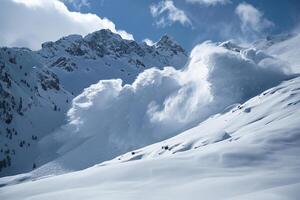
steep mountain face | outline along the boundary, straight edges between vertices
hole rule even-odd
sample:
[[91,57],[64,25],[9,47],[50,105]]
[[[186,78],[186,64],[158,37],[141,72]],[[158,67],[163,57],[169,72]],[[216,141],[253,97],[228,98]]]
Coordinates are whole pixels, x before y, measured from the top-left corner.
[[37,156],[37,141],[54,130],[52,129],[62,124],[66,112],[69,107],[72,97],[60,84],[58,77],[50,70],[38,61],[38,59],[33,52],[27,49],[7,48],[1,48],[0,51],[0,139],[0,174],[12,174],[18,172],[20,168],[25,171],[31,170],[36,167],[34,160]]
[[[133,82],[137,75],[144,70],[154,66],[160,68],[167,65],[171,65],[180,68],[185,64],[187,57],[182,47],[169,37],[164,35],[153,47],[145,44],[139,44],[134,41],[124,40],[118,35],[113,33],[109,30],[100,30],[84,37],[77,35],[71,35],[54,42],[47,42],[42,45],[42,49],[38,51],[33,51],[23,48],[0,48],[0,157],[0,176],[9,175],[28,171],[46,162],[40,159],[40,154],[38,144],[39,140],[65,123],[66,112],[69,108],[73,98],[86,87],[103,79],[118,78],[122,79],[124,84]],[[45,160],[52,159],[47,154]]]
[[299,173],[300,167],[299,157],[300,149],[300,125],[299,121],[300,111],[300,78],[297,77],[265,91],[241,105],[233,105],[222,112],[209,118],[195,127],[167,140],[139,149],[129,152],[114,159],[84,170],[53,177],[40,178],[40,174],[35,172],[1,179],[0,198],[16,200],[23,199],[65,199],[66,195],[74,199],[92,199],[100,197],[104,199],[191,199],[199,196],[205,199],[244,199],[249,200],[270,199],[297,199],[299,195],[300,177]]
[[72,35],[62,38],[55,42],[49,42],[42,44],[42,49],[36,53],[41,57],[41,62],[44,63],[56,73],[61,81],[62,85],[69,91],[75,94],[79,94],[83,89],[100,80],[116,78],[122,79],[124,84],[133,82],[138,74],[148,68],[154,67],[161,68],[165,66],[173,66],[176,68],[182,68],[185,64],[187,60],[187,56],[183,48],[174,41],[168,36],[163,36],[154,46],[149,46],[145,43],[139,44],[135,41],[125,40],[118,35],[113,33],[109,30],[103,29],[83,37],[79,35]]

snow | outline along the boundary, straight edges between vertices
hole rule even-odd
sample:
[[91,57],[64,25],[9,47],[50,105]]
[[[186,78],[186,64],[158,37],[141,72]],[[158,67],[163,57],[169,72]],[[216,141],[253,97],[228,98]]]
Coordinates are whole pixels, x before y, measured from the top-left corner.
[[64,37],[54,42],[47,42],[42,45],[43,48],[35,53],[40,57],[42,63],[44,63],[56,73],[61,81],[61,84],[69,91],[79,96],[83,89],[101,80],[121,78],[124,83],[131,83],[136,79],[137,75],[146,69],[156,67],[161,69],[165,66],[170,65],[178,69],[182,68],[188,59],[183,48],[169,36],[163,36],[154,46],[149,46],[145,43],[139,44],[134,41],[122,39],[120,35],[114,33],[109,30],[99,30],[84,37],[77,35],[72,35]]
[[68,35],[55,42],[45,42],[40,51],[33,51],[23,48],[8,48],[4,47],[0,49],[0,162],[0,176],[27,172],[36,166],[38,167],[52,159],[56,156],[47,145],[43,146],[43,157],[38,147],[38,141],[66,123],[65,118],[71,102],[74,96],[70,94],[76,95],[93,83],[97,83],[101,79],[122,78],[123,83],[133,82],[138,74],[148,68],[155,66],[160,68],[171,63],[175,68],[182,68],[187,60],[184,50],[173,40],[165,35],[154,48],[144,44],[139,44],[134,41],[121,39],[121,36],[108,30],[100,30],[83,37],[79,35]]
[[281,65],[287,65],[291,66],[291,69],[293,73],[300,73],[300,59],[299,52],[300,34],[298,33],[293,33],[295,34],[277,35],[279,36],[268,37],[267,40],[258,42],[254,45],[258,48],[263,49],[269,54],[275,57],[280,59],[282,61]]
[[[32,179],[32,174],[14,177],[0,178],[2,185],[8,184],[0,189],[0,198],[5,199],[63,199],[67,197],[73,199],[188,199],[199,197],[206,199],[295,199],[299,196],[300,176],[298,172],[300,164],[298,157],[300,150],[299,146],[300,78],[296,78],[285,82],[278,86],[270,89],[242,104],[233,107],[227,112],[215,115],[195,127],[167,140],[134,151],[134,155],[130,152],[115,159],[87,169],[58,176]],[[16,182],[25,179],[24,183],[16,184]],[[131,159],[139,155],[140,159]],[[168,150],[162,147],[168,145]]]
[[[141,73],[133,83],[123,85],[121,79],[111,80],[102,80],[86,89],[73,100],[71,108],[68,113],[68,119],[69,123],[63,126],[52,134],[44,138],[40,143],[42,152],[54,152],[57,158],[43,166],[38,173],[42,174],[47,173],[54,174],[83,169],[112,158],[123,153],[169,138],[196,125],[211,115],[221,111],[231,104],[245,101],[266,89],[276,85],[282,81],[291,77],[279,68],[271,68],[260,64],[264,58],[258,53],[251,56],[259,55],[259,59],[246,58],[244,51],[238,52],[230,50],[212,43],[207,42],[195,47],[191,53],[190,60],[186,68],[179,70],[167,66],[162,70],[151,68]],[[213,141],[228,137],[227,133],[222,132]],[[265,59],[271,59],[267,55]]]
[[[104,199],[195,199],[271,199],[298,199],[300,183],[300,122],[300,77],[296,74],[298,69],[297,58],[299,42],[297,35],[272,37],[254,44],[251,48],[238,46],[229,41],[221,43],[204,42],[193,49],[185,67],[181,64],[171,66],[177,59],[184,60],[185,55],[180,46],[166,35],[151,47],[145,44],[140,45],[130,41],[125,41],[108,31],[98,31],[84,38],[77,35],[72,35],[55,42],[45,43],[42,51],[17,50],[17,53],[25,53],[24,63],[30,75],[28,80],[32,85],[36,84],[35,78],[45,74],[45,80],[55,80],[54,70],[62,81],[61,90],[42,90],[38,84],[37,105],[25,113],[38,129],[46,127],[45,137],[39,141],[28,157],[19,158],[38,161],[43,165],[28,173],[0,178],[0,199]],[[138,70],[132,78],[126,78],[116,72],[120,63],[128,63],[131,58],[142,58],[143,63],[148,63],[146,69]],[[53,101],[67,109],[65,98],[70,96],[63,86],[77,94],[67,114],[67,123],[58,128],[65,115],[61,113],[50,112]],[[12,95],[26,96],[30,90],[21,90],[17,82],[12,84]],[[16,81],[24,75],[13,71],[15,66],[10,64],[9,73],[14,75],[12,80]],[[29,126],[25,118],[17,115],[18,123],[25,123],[17,127],[25,128]],[[45,126],[36,122],[44,122],[41,116],[55,119]],[[101,80],[79,92],[99,77],[112,80]],[[105,70],[103,63],[109,63],[112,69]],[[1,80],[2,88],[6,79],[4,75]],[[142,56],[138,55],[143,51],[149,52]],[[8,63],[6,56],[0,56]],[[49,129],[57,128],[50,134]],[[60,59],[60,54],[66,58]],[[121,46],[122,51],[116,50]],[[156,64],[157,68],[150,67]],[[91,67],[86,71],[86,66]],[[28,59],[31,55],[34,59]]]
[[[0,111],[1,115],[0,126],[0,147],[1,151],[0,158],[1,161],[9,156],[11,164],[8,168],[1,168],[1,176],[19,173],[20,171],[25,172],[32,170],[33,164],[36,160],[38,156],[38,148],[37,139],[42,138],[64,123],[65,114],[69,108],[72,97],[59,83],[56,79],[56,77],[49,69],[42,65],[31,51],[26,49],[8,48],[0,48],[0,98],[1,102]],[[11,121],[6,123],[3,119],[11,114]],[[1,78],[6,74],[7,80]],[[54,107],[58,108],[55,111]],[[22,141],[25,144],[21,145]]]

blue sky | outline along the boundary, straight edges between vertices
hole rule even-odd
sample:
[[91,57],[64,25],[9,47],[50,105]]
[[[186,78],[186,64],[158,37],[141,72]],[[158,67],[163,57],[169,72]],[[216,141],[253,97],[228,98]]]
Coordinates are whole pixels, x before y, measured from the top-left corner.
[[[70,10],[86,13],[94,13],[101,17],[106,17],[115,23],[118,29],[122,29],[132,34],[137,41],[141,41],[147,37],[154,41],[158,40],[162,35],[167,33],[172,36],[189,51],[195,44],[205,40],[221,41],[234,38],[239,38],[250,41],[261,36],[268,34],[274,34],[288,32],[294,29],[300,21],[300,0],[247,0],[243,1],[231,0],[228,4],[206,5],[195,3],[190,3],[184,0],[173,0],[174,6],[185,13],[191,23],[183,24],[177,21],[173,23],[164,26],[156,24],[158,18],[151,15],[150,6],[160,5],[161,0],[90,0],[84,1],[87,5],[80,4],[82,0],[68,0],[64,2]],[[243,32],[241,29],[241,22],[236,12],[236,8],[241,3],[246,3],[251,5],[262,13],[264,18],[273,23],[272,25],[258,32]]]
[[162,35],[167,34],[173,36],[188,52],[197,44],[206,40],[221,41],[232,39],[239,43],[249,43],[270,34],[284,33],[294,31],[299,32],[300,28],[300,0],[244,0],[240,1],[236,0],[0,0],[0,46],[6,46],[27,47],[34,50],[40,49],[42,43],[48,41],[55,41],[64,36],[74,34],[86,35],[97,30],[105,28],[119,34],[125,39],[130,39],[134,38],[138,43],[147,38],[153,41],[157,41]]

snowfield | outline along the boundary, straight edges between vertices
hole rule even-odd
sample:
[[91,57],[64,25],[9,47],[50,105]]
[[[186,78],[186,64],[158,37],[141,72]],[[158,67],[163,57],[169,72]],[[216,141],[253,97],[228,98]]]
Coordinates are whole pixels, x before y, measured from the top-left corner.
[[[162,67],[165,62],[158,61],[161,65],[157,68],[150,68],[154,62],[150,61],[142,72],[135,70],[136,79],[127,79],[109,70],[103,77],[116,79],[102,80],[86,88],[72,100],[71,107],[66,114],[67,122],[37,142],[38,150],[37,160],[41,163],[36,169],[28,173],[0,178],[0,199],[19,200],[101,199],[108,200],[156,199],[169,200],[184,199],[241,200],[298,200],[300,196],[300,81],[298,60],[299,54],[299,35],[271,37],[258,42],[251,48],[241,47],[229,41],[221,43],[204,42],[193,49],[184,68],[168,66]],[[86,56],[96,56],[95,61],[102,62],[107,57],[121,56],[118,63],[123,63],[123,58],[130,67],[130,56],[138,56],[135,48],[129,51],[120,51],[120,55],[110,54],[126,43],[128,48],[136,45],[130,41],[124,41],[108,32],[100,31],[86,37],[70,36],[53,43],[44,44],[45,48],[39,52],[41,58],[55,63],[54,70],[62,79],[65,72],[70,79],[73,74],[77,81],[83,69],[74,66],[85,66],[79,61]],[[184,51],[169,38],[165,38],[143,57],[146,64],[148,56],[169,58],[168,63],[176,62],[177,54],[185,58]],[[70,84],[67,77],[62,84],[68,90],[78,89],[75,93],[79,91],[92,80],[86,79],[79,86]],[[56,63],[61,51],[71,51],[66,63]],[[102,46],[107,40],[108,51],[103,51]],[[169,55],[171,49],[179,49],[178,53]],[[83,53],[82,57],[70,56],[74,53]],[[97,38],[90,43],[90,37]],[[85,62],[95,62],[89,58]],[[92,71],[98,69],[95,64]],[[70,64],[77,60],[76,65]]]
[[51,177],[44,177],[34,178],[34,172],[13,177],[1,178],[0,199],[7,199],[94,199],[192,199],[196,197],[203,199],[247,199],[251,200],[258,199],[269,200],[297,199],[300,194],[300,171],[300,125],[299,121],[300,111],[300,78],[294,78],[264,92],[241,105],[236,105],[219,114],[213,116],[193,128],[167,140],[128,153],[120,156],[111,161],[106,162],[84,170]]

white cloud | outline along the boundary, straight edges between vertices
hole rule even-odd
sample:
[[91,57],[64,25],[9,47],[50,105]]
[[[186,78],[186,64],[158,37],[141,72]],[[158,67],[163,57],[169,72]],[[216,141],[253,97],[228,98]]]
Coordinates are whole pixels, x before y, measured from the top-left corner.
[[144,42],[149,46],[153,46],[155,44],[151,39],[147,38],[142,41]]
[[156,24],[159,26],[163,27],[171,25],[176,22],[178,22],[182,24],[183,25],[192,25],[191,21],[190,20],[187,16],[183,10],[181,10],[175,6],[173,1],[171,0],[164,0],[156,4],[154,4],[150,6],[150,11],[153,17],[156,18]]
[[25,46],[34,49],[38,49],[43,42],[52,40],[56,40],[63,36],[71,34],[78,34],[85,35],[91,32],[101,29],[110,29],[112,32],[120,34],[125,39],[133,39],[133,36],[125,31],[117,30],[113,22],[106,18],[101,18],[94,14],[89,13],[85,14],[78,12],[70,12],[64,3],[58,0],[2,0],[0,8],[0,46]]
[[263,13],[250,4],[246,3],[241,3],[236,7],[235,12],[239,17],[241,21],[241,25],[242,31],[246,32],[253,31],[258,33],[263,31],[264,30],[273,26],[274,26],[273,22],[265,18]]
[[186,0],[186,2],[191,3],[197,3],[203,5],[214,6],[218,4],[220,4],[224,5],[232,2],[229,0]]

